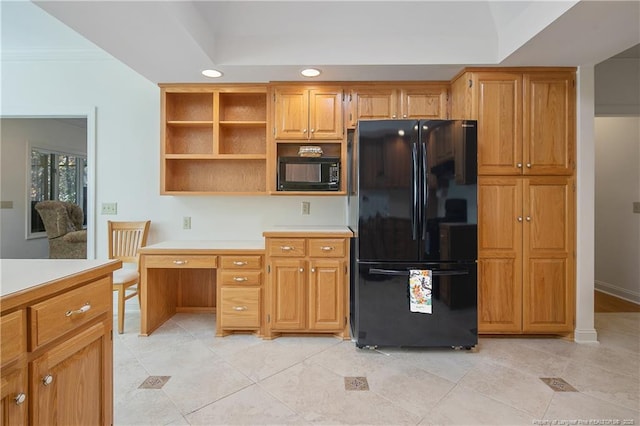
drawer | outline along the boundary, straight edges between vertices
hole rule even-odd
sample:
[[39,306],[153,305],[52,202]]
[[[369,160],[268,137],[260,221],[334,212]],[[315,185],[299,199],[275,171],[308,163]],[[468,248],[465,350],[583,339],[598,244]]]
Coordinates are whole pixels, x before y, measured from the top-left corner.
[[112,315],[112,285],[110,277],[106,277],[84,286],[65,293],[29,307],[30,323],[30,336],[29,347],[31,351],[97,317],[107,312]]
[[0,317],[0,335],[1,339],[0,352],[0,366],[17,359],[21,354],[26,353],[26,327],[24,310],[20,310]]
[[305,239],[301,238],[296,239],[282,238],[271,238],[267,240],[267,252],[269,256],[302,257],[306,255],[305,244]]
[[220,280],[222,285],[260,285],[262,282],[262,271],[246,271],[238,270],[232,271],[220,270]]
[[226,287],[221,289],[220,316],[220,327],[223,329],[254,329],[260,327],[260,288],[240,288]]
[[262,263],[261,256],[221,256],[220,261],[220,268],[229,269],[262,269]]
[[143,260],[144,267],[149,268],[206,268],[208,269],[217,267],[217,256],[213,255],[144,255]]
[[309,239],[309,255],[312,257],[345,257],[346,253],[346,239],[338,238],[339,239],[317,238]]

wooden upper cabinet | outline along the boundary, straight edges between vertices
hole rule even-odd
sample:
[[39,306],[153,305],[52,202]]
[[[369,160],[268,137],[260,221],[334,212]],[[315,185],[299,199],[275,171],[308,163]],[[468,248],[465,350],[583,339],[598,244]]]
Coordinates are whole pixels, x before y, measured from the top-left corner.
[[573,175],[575,168],[575,72],[562,70],[538,71],[534,69],[522,71],[512,69],[503,71],[471,71],[462,74],[452,82],[451,110],[453,119],[478,119],[478,175]]
[[448,92],[446,85],[421,85],[402,88],[400,94],[401,118],[414,119],[443,119],[447,118],[448,114],[447,102]]
[[355,127],[358,120],[392,119],[443,119],[448,117],[448,84],[432,83],[417,84],[397,83],[395,84],[379,84],[365,85],[352,87],[349,98],[349,107],[347,121],[348,127]]
[[523,152],[524,174],[533,175],[572,175],[575,169],[575,77],[574,73],[541,72],[537,73],[524,74],[524,87]]
[[344,132],[343,125],[342,88],[335,86],[317,87],[312,89],[299,86],[280,86],[274,88],[274,137],[278,140],[339,140],[343,138]]
[[350,96],[350,106],[347,121],[349,127],[354,127],[359,119],[368,120],[385,119],[396,118],[398,113],[398,90],[392,87],[381,87],[377,88],[373,87],[360,87],[352,89]]
[[522,74],[496,73],[488,72],[486,73],[474,73],[472,80],[472,96],[475,101],[471,105],[471,116],[478,121],[478,173],[486,175],[516,175],[522,173]]

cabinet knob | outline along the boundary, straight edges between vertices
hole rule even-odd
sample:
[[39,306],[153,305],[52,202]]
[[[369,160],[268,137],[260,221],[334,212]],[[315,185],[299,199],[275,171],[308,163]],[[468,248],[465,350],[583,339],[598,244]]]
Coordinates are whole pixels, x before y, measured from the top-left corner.
[[306,128],[302,130],[303,133],[307,133],[307,129]]
[[312,133],[316,132],[314,131],[316,130],[312,128],[310,131]]
[[248,278],[246,277],[234,277],[233,280],[237,282],[243,282],[248,280]]
[[330,251],[334,249],[334,247],[330,246],[322,246],[321,249],[323,251]]
[[398,117],[394,114],[393,113],[392,118],[396,119],[394,118],[396,118]]
[[518,222],[522,222],[523,220],[524,219],[520,216],[517,218]]
[[14,400],[16,405],[20,405],[25,402],[26,399],[26,395],[23,393],[19,393],[15,396]]
[[233,264],[237,266],[244,266],[248,264],[248,262],[244,261],[234,261]]
[[526,219],[527,222],[530,222],[531,221],[531,217],[529,216],[527,216]]
[[289,246],[282,246],[280,247],[282,251],[289,251],[293,250],[293,247]]
[[76,310],[72,310],[66,311],[65,316],[68,317],[69,317],[75,314],[81,314],[86,312],[90,310],[91,308],[91,306],[88,301],[87,303],[78,309]]
[[49,374],[48,374],[42,378],[42,382],[44,386],[49,386],[53,381],[53,376]]
[[248,308],[245,306],[235,306],[234,305],[233,310],[238,311],[246,311]]
[[407,118],[407,114],[403,114],[403,118]]
[[531,163],[527,163],[526,166],[527,168],[531,168]]
[[522,163],[517,163],[517,168],[522,168]]
[[305,269],[301,268],[300,267],[299,272],[303,273],[301,272],[304,272],[304,270]]
[[188,263],[188,261],[186,260],[175,260],[172,262],[176,265],[184,265]]

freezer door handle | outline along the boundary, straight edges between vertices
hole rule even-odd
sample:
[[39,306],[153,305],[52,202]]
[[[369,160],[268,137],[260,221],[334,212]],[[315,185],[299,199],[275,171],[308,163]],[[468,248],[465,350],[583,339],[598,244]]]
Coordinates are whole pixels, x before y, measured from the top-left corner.
[[[409,270],[395,270],[375,268],[370,268],[368,272],[373,275],[380,275],[403,276],[409,276]],[[441,270],[437,269],[432,271],[432,276],[451,276],[468,275],[470,271],[466,270]]]
[[[428,185],[427,160],[426,148],[426,144],[422,144],[421,155],[422,162],[420,182],[422,189],[422,203],[420,211],[420,219],[422,226],[421,239],[426,241],[427,235],[427,225],[426,227],[427,219]],[[427,245],[427,254],[429,254],[429,249]]]

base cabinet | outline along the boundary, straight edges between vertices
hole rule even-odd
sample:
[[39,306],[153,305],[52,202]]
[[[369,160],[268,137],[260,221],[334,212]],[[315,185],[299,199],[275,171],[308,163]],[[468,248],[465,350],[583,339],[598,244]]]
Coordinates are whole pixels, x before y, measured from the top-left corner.
[[111,376],[111,337],[103,324],[97,324],[92,327],[48,351],[30,364],[32,400],[32,424],[53,425],[90,425],[107,424],[112,414],[105,412],[106,406],[97,402],[111,399],[111,385],[104,379]]
[[479,231],[478,304],[478,327],[480,333],[502,333],[567,334],[572,332],[574,326],[575,274],[574,256],[575,238],[575,192],[573,178],[560,177],[502,178],[480,177],[479,184],[478,227]]
[[270,338],[285,332],[312,333],[331,333],[343,338],[348,338],[347,312],[348,290],[348,263],[347,238],[322,237],[314,238],[275,238],[267,237],[267,251],[268,297],[267,318],[265,338]]
[[219,304],[216,311],[217,318],[217,336],[224,336],[237,331],[251,331],[261,336],[262,300],[262,287],[263,255],[257,255],[247,256],[241,255],[220,256],[220,264],[217,271],[218,297]]
[[[0,320],[1,384],[0,425],[110,425],[113,421],[113,363],[112,320],[113,316],[112,271],[121,266],[121,261],[112,261],[96,266],[95,260],[89,266],[67,267],[62,279],[51,265],[33,266],[48,271],[41,275],[51,280],[23,291],[3,296],[0,305],[3,310]],[[19,281],[8,272],[4,279]]]
[[11,426],[28,425],[28,412],[27,391],[28,387],[27,382],[27,373],[26,368],[19,368],[8,373],[3,368],[2,372],[1,383],[0,416],[0,426]]

